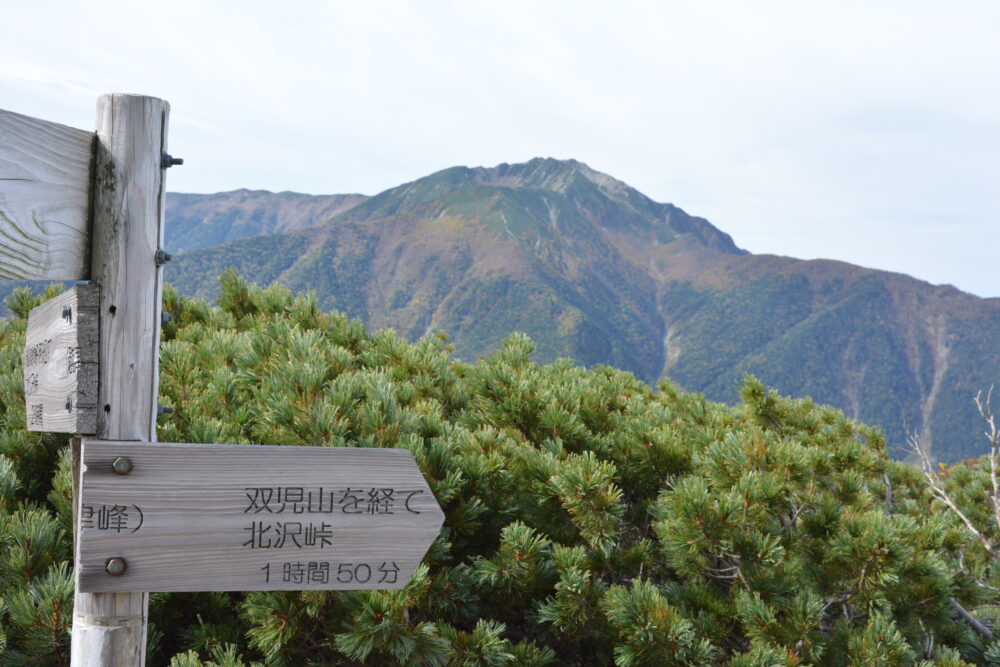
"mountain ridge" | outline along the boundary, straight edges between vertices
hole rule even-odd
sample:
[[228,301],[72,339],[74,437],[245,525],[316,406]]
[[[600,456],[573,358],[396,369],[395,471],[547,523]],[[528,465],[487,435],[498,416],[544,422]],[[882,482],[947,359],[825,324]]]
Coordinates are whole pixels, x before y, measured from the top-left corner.
[[242,190],[214,195],[168,195],[168,237],[192,244],[221,237],[227,242],[181,251],[166,269],[166,279],[187,294],[214,299],[220,272],[230,267],[254,282],[283,284],[296,291],[313,290],[322,309],[340,309],[374,329],[390,327],[411,340],[441,330],[449,332],[456,355],[469,361],[489,353],[512,331],[523,331],[535,339],[540,362],[568,356],[585,365],[607,364],[628,370],[650,384],[666,376],[683,389],[703,392],[709,399],[733,402],[743,373],[752,373],[781,392],[835,405],[854,419],[880,425],[898,449],[912,432],[943,461],[976,455],[981,435],[971,397],[1000,377],[1000,298],[983,299],[947,285],[936,286],[912,277],[832,260],[808,260],[743,251],[727,233],[671,204],[656,202],[624,183],[579,162],[537,158],[526,163],[445,169],[376,194],[317,196]]
[[311,226],[271,236],[250,238],[182,254],[167,273],[183,292],[212,299],[219,271],[232,267],[251,280],[316,291],[319,307],[340,309],[372,328],[392,327],[411,340],[441,329],[450,333],[458,357],[471,359],[490,353],[510,331],[523,331],[535,339],[540,361],[569,356],[586,365],[605,363],[631,371],[650,384],[667,375],[683,389],[700,391],[713,400],[735,401],[740,377],[750,372],[785,393],[836,405],[853,418],[881,425],[898,448],[914,432],[943,459],[967,458],[978,429],[970,396],[1000,375],[1000,336],[988,324],[1000,320],[1000,299],[985,299],[906,276],[831,260],[807,260],[746,252],[727,233],[671,204],[658,203],[625,184],[580,162],[538,158],[523,164],[448,168],[370,196]]
[[264,190],[239,189],[232,191],[210,194],[168,193],[166,199],[165,243],[174,253],[219,245],[240,238],[298,230],[312,226],[316,220],[327,219],[364,201],[367,197],[358,194],[336,195],[313,195],[291,192],[272,193]]

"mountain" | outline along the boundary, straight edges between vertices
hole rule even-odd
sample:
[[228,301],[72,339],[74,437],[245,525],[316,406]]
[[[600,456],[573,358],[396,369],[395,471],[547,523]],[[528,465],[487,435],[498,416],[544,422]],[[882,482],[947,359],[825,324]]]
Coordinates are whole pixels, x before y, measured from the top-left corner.
[[384,192],[308,230],[238,241],[181,255],[168,269],[167,278],[184,292],[213,298],[220,269],[230,267],[259,282],[280,282],[296,290],[313,288],[323,309],[337,308],[362,319],[371,328],[391,327],[413,339],[442,328],[452,336],[458,356],[473,359],[494,348],[513,330],[525,331],[537,341],[540,360],[568,356],[586,364],[606,363],[632,371],[648,381],[658,378],[663,366],[663,323],[657,307],[657,280],[634,256],[652,245],[689,243],[725,254],[744,254],[725,233],[671,205],[656,203],[624,184],[576,162],[534,160],[525,164],[483,169],[452,168]]
[[473,360],[494,350],[511,331],[522,331],[533,337],[540,362],[568,356],[586,365],[607,364],[624,368],[650,384],[665,376],[682,389],[701,391],[710,399],[735,403],[741,376],[749,371],[783,393],[834,405],[856,420],[881,426],[900,457],[908,433],[915,433],[940,461],[953,461],[984,453],[985,440],[971,397],[1000,379],[1000,299],[984,299],[906,276],[837,262],[750,254],[738,248],[728,234],[672,205],[655,202],[627,185],[578,162],[538,159],[522,164],[447,169],[367,198],[360,195],[317,197],[244,191],[211,195],[168,195],[167,248],[184,250],[166,268],[166,278],[184,293],[212,299],[217,295],[219,274],[228,267],[261,284],[280,283],[294,290],[314,290],[320,308],[342,310],[373,329],[392,327],[411,340],[444,329],[460,358]]
[[375,328],[391,327],[412,340],[441,329],[450,334],[457,356],[472,360],[492,351],[511,331],[523,331],[535,339],[539,361],[568,356],[586,365],[607,364],[626,369],[649,383],[665,376],[684,389],[703,392],[709,399],[734,402],[740,378],[749,371],[783,393],[834,405],[854,419],[882,426],[898,456],[912,432],[943,461],[981,454],[984,441],[971,397],[1000,378],[1000,299],[981,299],[947,286],[934,286],[906,276],[837,262],[748,254],[715,226],[672,205],[654,202],[634,189],[579,162],[536,159],[527,163],[484,168],[454,167],[385,191],[306,229],[246,239],[182,254],[168,269],[167,279],[186,293],[214,299],[219,273],[228,267],[255,281],[315,291],[320,308],[339,309]]

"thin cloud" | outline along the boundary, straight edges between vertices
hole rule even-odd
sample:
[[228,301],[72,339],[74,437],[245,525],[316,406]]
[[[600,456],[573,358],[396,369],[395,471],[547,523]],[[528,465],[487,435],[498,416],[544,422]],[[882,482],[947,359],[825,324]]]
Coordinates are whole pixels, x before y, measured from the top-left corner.
[[[432,3],[410,2],[243,3],[239,9],[185,0],[151,8],[113,0],[99,16],[71,1],[4,6],[4,24],[23,26],[0,41],[0,66],[1,105],[79,126],[68,109],[78,104],[91,123],[94,96],[107,91],[146,92],[171,100],[171,150],[190,159],[170,176],[171,189],[202,192],[248,187],[311,192],[375,192],[455,164],[494,164],[544,156],[574,157],[634,185],[650,196],[708,218],[750,250],[805,257],[825,256],[872,265],[894,270],[986,295],[998,294],[999,271],[981,260],[982,248],[1000,246],[1000,202],[994,186],[1000,176],[1000,79],[994,71],[1000,52],[993,27],[1000,22],[1000,5],[984,2],[759,2],[578,2]],[[108,40],[97,45],[91,37],[103,16],[114,16]],[[955,233],[927,233],[927,215]],[[967,238],[969,220],[996,222],[976,227],[975,238]]]

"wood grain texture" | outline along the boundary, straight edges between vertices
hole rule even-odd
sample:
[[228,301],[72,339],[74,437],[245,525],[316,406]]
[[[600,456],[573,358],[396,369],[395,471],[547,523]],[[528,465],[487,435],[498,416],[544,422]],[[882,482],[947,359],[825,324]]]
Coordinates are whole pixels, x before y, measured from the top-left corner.
[[[350,589],[403,588],[440,530],[444,515],[409,451],[393,449],[112,442],[84,439],[78,567],[78,588],[85,591],[185,591]],[[105,570],[109,558],[123,558],[128,566],[124,576],[110,576]],[[129,457],[133,471],[123,475],[114,473],[112,463],[119,456]]]
[[155,440],[156,401],[158,390],[158,353],[162,287],[161,270],[154,261],[162,236],[164,172],[160,164],[170,105],[160,99],[128,95],[101,96],[99,103],[92,258],[92,281],[100,286],[101,338],[101,364],[99,374],[101,401],[97,432],[101,438],[147,441]]
[[25,399],[28,431],[96,434],[98,394],[98,316],[99,294],[96,285],[77,285],[62,294],[31,310],[29,314],[24,359]]
[[[155,440],[155,419],[158,384],[158,350],[160,319],[161,272],[154,260],[162,235],[164,184],[161,156],[166,149],[166,134],[169,105],[163,100],[141,96],[112,94],[99,97],[94,164],[93,223],[91,254],[91,281],[100,287],[100,343],[98,437],[147,441]],[[94,594],[76,590],[72,639],[72,667],[145,664],[147,593]],[[79,532],[79,513],[75,529]]]
[[94,140],[94,133],[6,111],[0,109],[0,279],[37,280],[86,280],[89,276],[90,233],[89,200]]

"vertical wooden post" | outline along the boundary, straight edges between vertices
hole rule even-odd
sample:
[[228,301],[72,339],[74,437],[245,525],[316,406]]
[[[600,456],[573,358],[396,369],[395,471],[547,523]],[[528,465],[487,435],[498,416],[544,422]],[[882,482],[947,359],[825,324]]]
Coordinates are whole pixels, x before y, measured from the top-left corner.
[[[158,383],[158,351],[162,292],[161,271],[155,257],[161,246],[164,199],[164,174],[160,158],[166,149],[169,103],[152,97],[114,94],[101,96],[98,101],[97,140],[94,170],[91,280],[100,286],[100,346],[97,438],[155,442]],[[75,667],[120,667],[145,664],[148,594],[144,593],[89,594],[77,592],[75,596],[71,664]]]

